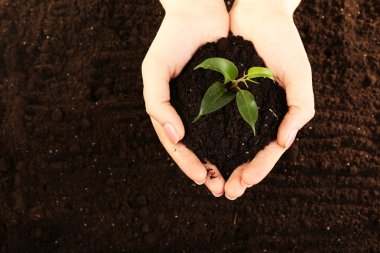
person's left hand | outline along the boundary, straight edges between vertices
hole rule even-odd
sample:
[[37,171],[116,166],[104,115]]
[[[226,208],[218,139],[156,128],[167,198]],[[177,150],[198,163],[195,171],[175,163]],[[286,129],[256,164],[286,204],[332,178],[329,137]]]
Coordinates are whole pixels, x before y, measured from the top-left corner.
[[304,47],[292,17],[294,11],[300,0],[284,0],[280,3],[276,0],[236,0],[230,12],[230,28],[234,35],[239,35],[252,42],[256,50],[267,66],[273,72],[276,79],[285,90],[288,107],[288,112],[285,116],[278,130],[277,140],[272,142],[255,156],[253,160],[236,168],[225,184],[225,194],[228,199],[233,200],[241,196],[247,188],[256,184],[265,178],[285,151],[289,148],[295,139],[298,130],[304,126],[314,115],[314,100],[311,69]]

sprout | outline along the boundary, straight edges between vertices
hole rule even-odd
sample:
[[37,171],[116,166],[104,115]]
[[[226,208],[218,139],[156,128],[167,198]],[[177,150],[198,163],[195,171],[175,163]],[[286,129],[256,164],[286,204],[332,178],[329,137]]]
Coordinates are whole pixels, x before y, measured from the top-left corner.
[[214,112],[222,108],[236,98],[237,107],[243,119],[249,124],[255,136],[256,134],[255,124],[258,118],[258,108],[253,94],[247,90],[245,90],[239,86],[242,82],[247,89],[250,83],[258,83],[252,79],[260,77],[274,79],[272,72],[268,68],[262,67],[251,67],[241,78],[237,79],[238,75],[238,70],[234,63],[226,59],[217,57],[207,59],[197,66],[194,70],[201,68],[214,70],[220,73],[224,76],[224,83],[220,82],[216,82],[208,88],[203,97],[198,115],[196,117],[193,121],[193,123],[200,119],[204,115]]

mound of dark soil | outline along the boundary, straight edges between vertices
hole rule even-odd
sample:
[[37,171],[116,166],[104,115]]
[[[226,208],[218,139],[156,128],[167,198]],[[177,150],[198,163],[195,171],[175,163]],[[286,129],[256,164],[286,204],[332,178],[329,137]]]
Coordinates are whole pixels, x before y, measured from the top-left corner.
[[236,106],[236,101],[232,101],[225,107],[213,113],[205,115],[199,120],[192,124],[193,119],[197,116],[204,93],[213,82],[223,80],[223,76],[210,70],[192,70],[207,58],[216,57],[221,57],[231,60],[238,68],[240,75],[251,67],[256,66],[264,66],[263,62],[256,53],[251,42],[245,41],[240,37],[232,37],[220,39],[217,43],[210,43],[200,48],[179,76],[171,82],[171,102],[179,113],[185,125],[186,133],[183,143],[196,153],[200,159],[207,160],[216,165],[225,177],[229,175],[235,167],[250,160],[256,153],[262,149],[271,141],[276,139],[278,127],[287,110],[285,91],[276,83],[269,79],[263,78],[256,79],[260,84],[251,83],[249,90],[254,94],[259,110],[259,118],[255,125],[257,134],[255,137],[251,128],[242,118]]

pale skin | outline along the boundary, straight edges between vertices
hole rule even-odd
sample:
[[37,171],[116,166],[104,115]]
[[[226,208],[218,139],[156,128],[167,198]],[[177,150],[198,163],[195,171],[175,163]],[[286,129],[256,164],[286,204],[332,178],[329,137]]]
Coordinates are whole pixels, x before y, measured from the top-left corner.
[[[312,84],[311,67],[297,29],[293,21],[293,13],[301,0],[236,0],[229,14],[223,0],[160,0],[165,10],[165,17],[157,34],[142,64],[142,72],[144,84],[144,96],[146,108],[160,141],[181,170],[192,180],[199,185],[205,184],[212,194],[218,198],[224,194],[229,200],[234,200],[243,195],[247,188],[254,186],[265,178],[285,151],[289,148],[295,139],[297,133],[314,115],[314,98]],[[271,69],[280,85],[285,89],[289,109],[279,128],[276,141],[272,142],[255,156],[250,162],[238,166],[226,181],[219,172],[218,168],[209,162],[203,164],[195,154],[180,142],[186,133],[180,117],[170,103],[169,80],[176,77],[200,46],[227,36],[229,31],[252,42],[257,52],[263,59],[267,67]]]

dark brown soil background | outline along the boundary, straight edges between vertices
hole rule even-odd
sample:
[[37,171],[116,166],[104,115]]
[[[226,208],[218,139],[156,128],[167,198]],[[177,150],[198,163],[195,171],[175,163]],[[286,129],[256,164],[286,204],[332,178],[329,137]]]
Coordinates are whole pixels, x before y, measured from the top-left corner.
[[238,79],[252,66],[265,66],[255,51],[251,42],[245,40],[241,37],[230,36],[222,39],[215,43],[208,43],[198,50],[179,76],[171,82],[171,102],[177,110],[183,121],[186,130],[186,134],[183,143],[192,150],[202,161],[209,161],[217,166],[226,179],[236,167],[250,160],[272,140],[276,140],[278,127],[288,109],[286,102],[286,93],[278,84],[267,78],[255,78],[256,83],[251,83],[247,89],[242,83],[241,87],[248,90],[254,95],[259,111],[259,116],[255,125],[256,135],[255,137],[251,128],[242,118],[237,108],[235,100],[223,108],[213,113],[205,115],[195,123],[191,123],[198,114],[203,96],[210,85],[217,81],[223,82],[223,75],[210,70],[201,69],[194,71],[195,67],[208,58],[215,57],[221,57],[231,60],[237,67],[239,71]]
[[317,115],[313,121],[305,127],[292,147],[265,180],[236,201],[215,198],[203,187],[196,186],[180,172],[158,142],[144,109],[140,64],[162,20],[164,13],[158,1],[106,1],[92,0],[76,1],[2,0],[0,10],[0,114],[1,124],[0,147],[0,251],[6,252],[306,252],[380,252],[380,127],[379,40],[380,26],[378,17],[380,10],[376,0],[345,1],[341,0],[303,1],[295,16],[313,68]]

